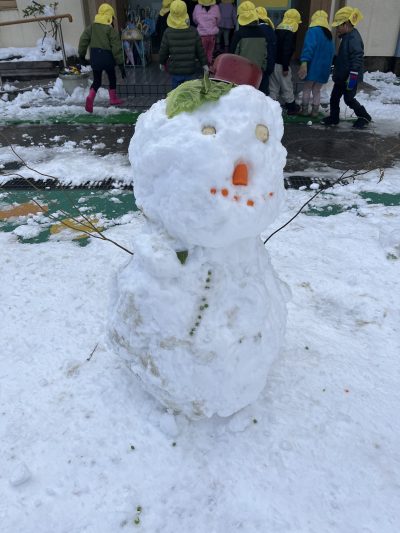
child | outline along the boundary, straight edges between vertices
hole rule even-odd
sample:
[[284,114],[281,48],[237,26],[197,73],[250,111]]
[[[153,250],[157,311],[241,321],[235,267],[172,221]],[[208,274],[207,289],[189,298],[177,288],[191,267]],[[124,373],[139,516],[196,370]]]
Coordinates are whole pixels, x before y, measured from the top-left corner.
[[359,33],[355,28],[356,24],[363,19],[362,13],[356,8],[346,6],[336,12],[332,26],[337,27],[337,33],[341,41],[336,59],[334,64],[333,77],[334,85],[330,99],[330,115],[321,121],[325,125],[335,125],[339,123],[340,105],[340,100],[343,95],[345,104],[353,109],[358,118],[352,126],[358,129],[361,129],[368,125],[372,119],[363,106],[355,99],[358,81],[362,81],[363,67],[364,47],[362,39]]
[[197,30],[200,36],[203,47],[207,57],[208,65],[211,65],[216,41],[216,36],[219,32],[219,24],[221,16],[219,8],[216,4],[216,0],[198,0],[198,5],[194,8],[193,15],[193,21],[197,26]]
[[219,7],[221,15],[219,26],[218,43],[221,50],[223,50],[222,43],[222,38],[225,51],[226,53],[229,49],[230,38],[231,32],[235,29],[236,23],[236,8],[233,4],[233,0],[221,0]]
[[291,58],[295,50],[296,40],[296,33],[301,22],[301,17],[299,12],[295,9],[289,9],[284,14],[283,20],[278,26],[276,30],[277,44],[277,52],[274,70],[270,77],[269,89],[271,98],[277,100],[281,92],[288,115],[296,114],[300,108],[295,102],[294,93],[290,63]]
[[240,3],[237,11],[238,17],[239,28],[234,34],[230,48],[231,53],[244,57],[259,67],[264,71],[267,65],[267,44],[266,37],[264,32],[258,23],[258,16],[255,5],[250,1],[247,0]]
[[167,18],[170,11],[170,5],[172,0],[162,0],[162,7],[157,18],[156,24],[155,35],[156,33],[157,51],[159,49],[162,39],[163,34],[167,27]]
[[168,69],[172,77],[172,84],[173,90],[182,83],[193,78],[196,68],[196,59],[198,59],[204,70],[208,72],[207,59],[197,30],[193,27],[189,26],[189,19],[185,2],[181,0],[174,0],[171,4],[167,22],[168,27],[165,31],[162,39],[159,53],[160,69],[164,70],[168,60]]
[[311,117],[317,117],[319,113],[319,108],[321,96],[321,89],[324,83],[328,81],[330,73],[334,51],[334,46],[326,12],[322,10],[318,10],[311,16],[311,22],[307,31],[300,59],[301,63],[298,73],[299,78],[305,80],[303,91],[301,115],[306,116],[310,116],[309,105],[311,91],[313,95]]
[[86,100],[85,109],[88,113],[93,113],[93,105],[97,91],[101,87],[102,73],[104,69],[106,71],[109,81],[109,100],[111,105],[121,105],[123,102],[116,96],[116,82],[115,65],[117,64],[121,72],[122,78],[126,77],[122,47],[120,38],[118,32],[113,28],[112,23],[115,16],[113,8],[108,3],[102,3],[100,7],[93,23],[85,29],[80,38],[78,52],[81,62],[85,64],[85,56],[88,48],[90,45],[90,60],[93,73],[93,82]]
[[269,78],[274,70],[275,63],[276,57],[276,38],[274,30],[274,25],[272,21],[268,16],[267,10],[263,7],[257,7],[256,9],[259,19],[259,24],[263,31],[265,35],[267,43],[267,64],[265,69],[263,72],[263,76],[261,84],[260,89],[264,94],[269,95]]

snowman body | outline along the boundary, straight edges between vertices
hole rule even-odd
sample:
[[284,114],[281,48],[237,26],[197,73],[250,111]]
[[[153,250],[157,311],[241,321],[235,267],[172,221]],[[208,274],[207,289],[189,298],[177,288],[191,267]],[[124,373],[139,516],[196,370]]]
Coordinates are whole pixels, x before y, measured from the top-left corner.
[[204,104],[195,111],[168,118],[165,112],[165,101],[160,101],[139,119],[130,148],[130,157],[134,172],[135,196],[146,217],[134,242],[134,256],[117,276],[113,298],[109,336],[114,349],[124,358],[147,390],[169,408],[193,418],[230,415],[254,401],[265,386],[268,369],[278,353],[283,340],[286,318],[286,306],[281,287],[259,235],[275,218],[279,212],[283,196],[283,169],[286,153],[280,142],[283,128],[279,105],[248,85],[234,88],[216,102]]

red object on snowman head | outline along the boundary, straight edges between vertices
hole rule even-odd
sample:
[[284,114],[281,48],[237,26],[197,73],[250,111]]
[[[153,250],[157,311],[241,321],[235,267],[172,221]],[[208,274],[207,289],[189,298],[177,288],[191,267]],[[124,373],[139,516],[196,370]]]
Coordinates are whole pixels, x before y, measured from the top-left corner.
[[262,71],[259,67],[243,57],[233,54],[220,54],[215,60],[211,69],[211,74],[210,78],[217,81],[221,81],[231,83],[238,85],[250,85],[258,89],[261,83],[262,77]]

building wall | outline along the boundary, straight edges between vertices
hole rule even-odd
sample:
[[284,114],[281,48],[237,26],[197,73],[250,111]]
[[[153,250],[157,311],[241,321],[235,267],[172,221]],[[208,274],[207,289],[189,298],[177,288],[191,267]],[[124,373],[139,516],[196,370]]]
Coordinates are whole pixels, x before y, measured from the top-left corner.
[[400,29],[400,5],[399,0],[353,0],[345,3],[358,8],[363,12],[364,18],[357,27],[363,39],[365,47],[365,55],[370,56],[393,57],[395,53],[397,41]]
[[[36,45],[37,40],[44,36],[37,23],[26,23],[26,24],[7,26],[0,26],[0,48],[15,47],[32,47]],[[71,14],[74,22],[70,23],[67,18],[62,20],[62,29],[65,43],[77,48],[80,36],[84,28],[84,15],[82,5],[82,0],[59,0],[59,5],[57,9],[57,14]],[[31,4],[31,0],[17,0],[17,9],[0,12],[0,22],[23,19],[23,15],[22,11],[26,6]]]

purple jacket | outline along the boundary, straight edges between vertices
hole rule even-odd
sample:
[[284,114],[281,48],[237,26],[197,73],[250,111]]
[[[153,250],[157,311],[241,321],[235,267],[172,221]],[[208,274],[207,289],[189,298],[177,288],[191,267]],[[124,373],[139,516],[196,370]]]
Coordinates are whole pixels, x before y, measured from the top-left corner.
[[236,19],[237,17],[236,8],[233,4],[229,3],[220,3],[219,6],[221,17],[219,24],[219,28],[231,29],[236,27]]
[[220,10],[218,5],[212,5],[208,11],[201,5],[197,4],[193,12],[193,20],[197,27],[198,32],[200,36],[213,35],[217,35],[219,31],[219,27],[218,25],[221,17]]

